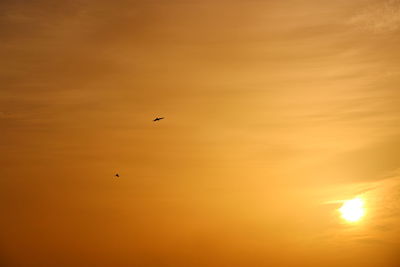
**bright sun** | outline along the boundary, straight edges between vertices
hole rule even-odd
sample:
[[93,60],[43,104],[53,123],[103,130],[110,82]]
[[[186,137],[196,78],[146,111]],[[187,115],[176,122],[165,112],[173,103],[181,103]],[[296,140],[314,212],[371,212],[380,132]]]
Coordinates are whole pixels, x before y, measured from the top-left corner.
[[341,214],[342,218],[349,222],[356,222],[360,220],[364,215],[365,213],[364,206],[364,202],[360,197],[359,199],[358,197],[353,199],[345,201],[342,206],[339,210]]

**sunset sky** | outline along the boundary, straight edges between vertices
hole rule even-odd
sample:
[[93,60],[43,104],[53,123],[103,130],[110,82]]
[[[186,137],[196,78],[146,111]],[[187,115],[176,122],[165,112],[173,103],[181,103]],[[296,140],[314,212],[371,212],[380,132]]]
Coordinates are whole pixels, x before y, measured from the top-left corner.
[[[351,266],[356,267],[400,267],[400,0],[132,0],[107,1],[103,0],[0,0],[0,266],[123,266],[146,267],[321,267]],[[339,210],[346,201],[355,198],[363,200],[365,214],[358,221],[350,222],[341,215]],[[151,121],[157,117],[166,117],[158,122]]]

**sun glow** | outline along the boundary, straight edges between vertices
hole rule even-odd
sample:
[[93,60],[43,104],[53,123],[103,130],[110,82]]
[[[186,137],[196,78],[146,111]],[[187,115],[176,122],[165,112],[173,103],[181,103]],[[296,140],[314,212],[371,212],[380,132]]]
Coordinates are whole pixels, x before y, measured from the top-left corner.
[[365,212],[364,206],[364,202],[360,197],[359,199],[358,197],[353,199],[345,201],[342,206],[339,210],[341,214],[342,218],[349,222],[356,222],[358,221],[364,216]]

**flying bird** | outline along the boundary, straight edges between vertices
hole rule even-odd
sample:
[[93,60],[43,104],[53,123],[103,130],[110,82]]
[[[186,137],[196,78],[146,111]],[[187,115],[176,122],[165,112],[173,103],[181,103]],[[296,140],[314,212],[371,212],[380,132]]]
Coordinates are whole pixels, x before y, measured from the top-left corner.
[[121,176],[118,174],[119,173],[115,174],[115,177],[119,178]]
[[161,120],[165,118],[163,117],[156,117],[153,121],[155,122]]

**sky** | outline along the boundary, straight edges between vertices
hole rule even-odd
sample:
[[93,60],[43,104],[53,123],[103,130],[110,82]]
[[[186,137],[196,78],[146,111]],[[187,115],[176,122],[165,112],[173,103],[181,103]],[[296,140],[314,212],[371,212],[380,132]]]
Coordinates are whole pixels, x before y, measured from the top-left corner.
[[[400,0],[250,0],[246,1],[230,0],[137,0],[129,1],[81,0],[39,1],[1,0],[0,8],[0,266],[131,266],[146,267],[353,266],[399,266],[400,236],[400,40]],[[339,209],[345,201],[357,197],[364,199],[365,215],[359,222],[349,223],[340,216]],[[161,121],[153,122],[154,117],[166,117]]]

